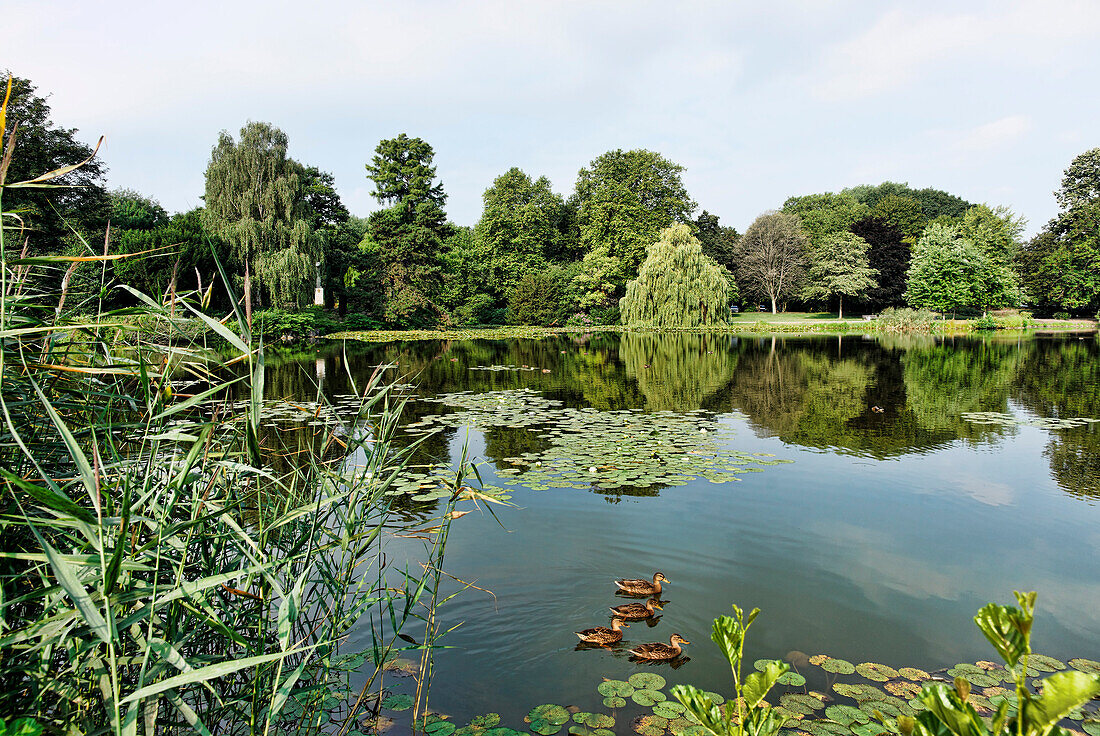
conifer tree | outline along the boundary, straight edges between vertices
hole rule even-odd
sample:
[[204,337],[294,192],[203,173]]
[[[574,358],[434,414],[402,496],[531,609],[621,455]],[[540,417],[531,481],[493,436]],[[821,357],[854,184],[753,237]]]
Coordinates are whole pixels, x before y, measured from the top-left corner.
[[728,271],[703,254],[700,241],[693,236],[688,225],[678,223],[661,231],[659,240],[649,248],[647,257],[639,269],[638,277],[627,285],[626,294],[620,301],[623,324],[630,327],[694,327],[720,324],[727,319],[729,280]]
[[263,122],[250,122],[241,129],[239,142],[223,130],[212,153],[206,173],[204,218],[208,228],[228,244],[238,262],[251,271],[253,288],[263,304],[285,308],[308,305],[315,277],[319,248],[307,216],[302,166],[287,157],[287,135],[277,128]]

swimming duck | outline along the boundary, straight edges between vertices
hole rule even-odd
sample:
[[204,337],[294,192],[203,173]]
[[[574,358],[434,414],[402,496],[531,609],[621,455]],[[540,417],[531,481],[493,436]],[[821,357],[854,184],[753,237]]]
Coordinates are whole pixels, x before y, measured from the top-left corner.
[[617,616],[627,620],[638,620],[652,618],[655,614],[656,610],[663,610],[657,598],[651,598],[644,604],[637,602],[611,607],[609,608]]
[[573,632],[578,636],[582,642],[594,644],[599,644],[604,645],[616,643],[622,640],[623,635],[620,626],[630,626],[624,623],[619,617],[613,618],[611,628],[603,627],[595,627],[583,630],[579,632]]
[[653,577],[651,582],[644,579],[619,579],[614,581],[621,591],[633,595],[658,596],[662,591],[661,581],[670,582],[661,572],[656,572]]
[[670,638],[670,643],[666,645],[662,643],[649,643],[640,645],[633,649],[627,650],[632,654],[640,659],[655,660],[669,660],[674,659],[682,654],[682,649],[681,644],[689,644],[690,642],[684,639],[678,634],[673,634]]

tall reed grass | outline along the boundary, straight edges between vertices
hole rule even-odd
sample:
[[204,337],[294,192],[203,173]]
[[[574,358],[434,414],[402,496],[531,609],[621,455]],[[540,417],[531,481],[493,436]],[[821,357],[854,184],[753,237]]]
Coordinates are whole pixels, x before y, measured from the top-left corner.
[[[355,733],[364,714],[380,700],[385,663],[403,648],[429,652],[438,633],[435,611],[447,532],[465,482],[463,463],[439,523],[428,534],[423,570],[390,570],[383,551],[392,512],[386,490],[413,448],[397,449],[392,441],[402,405],[377,373],[355,390],[362,400],[357,414],[324,429],[286,432],[264,427],[264,355],[239,312],[222,321],[206,315],[188,294],[140,295],[138,309],[103,314],[95,301],[66,300],[68,279],[76,268],[99,268],[112,256],[93,254],[39,258],[11,257],[27,236],[17,212],[2,212],[0,233],[0,721],[50,733],[125,734],[168,732],[211,734]],[[158,323],[164,336],[183,315],[201,320],[224,345],[216,352],[182,332],[172,341],[149,341],[132,332],[118,339],[123,324]],[[18,139],[14,129],[0,148],[0,209],[9,187],[52,187],[72,166],[21,183],[3,181]],[[372,631],[367,652],[348,652],[343,645],[352,629]],[[354,694],[349,686],[352,669],[367,683]],[[418,692],[421,707],[428,682]]]

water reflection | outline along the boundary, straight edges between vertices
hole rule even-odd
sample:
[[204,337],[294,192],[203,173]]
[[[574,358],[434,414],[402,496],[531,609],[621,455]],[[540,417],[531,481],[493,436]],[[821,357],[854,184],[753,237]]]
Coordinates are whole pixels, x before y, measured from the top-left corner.
[[[884,459],[935,452],[958,442],[975,447],[997,445],[1020,431],[1019,427],[975,424],[963,418],[965,412],[994,411],[1041,417],[1100,416],[1100,364],[1096,337],[1023,339],[910,336],[798,338],[794,337],[740,338],[722,334],[600,334],[529,340],[475,341],[423,341],[377,345],[333,346],[319,354],[299,353],[269,360],[267,391],[271,397],[314,398],[319,388],[328,397],[350,392],[381,364],[393,364],[392,375],[412,382],[421,396],[461,390],[477,393],[522,388],[534,390],[567,406],[613,410],[743,412],[756,434],[805,448]],[[1046,432],[1046,455],[1053,477],[1065,491],[1081,498],[1100,499],[1100,425]],[[521,428],[495,427],[485,432],[485,455],[498,464],[503,458],[545,452],[551,444],[537,433]],[[457,431],[451,426],[425,440],[426,457],[446,458]],[[405,410],[409,423],[441,410],[440,405],[413,401]],[[989,487],[981,492],[995,500],[999,491]]]

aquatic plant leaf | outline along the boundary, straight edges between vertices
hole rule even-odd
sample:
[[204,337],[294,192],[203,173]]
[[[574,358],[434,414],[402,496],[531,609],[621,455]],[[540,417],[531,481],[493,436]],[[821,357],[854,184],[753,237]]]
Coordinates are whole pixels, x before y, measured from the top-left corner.
[[823,708],[824,704],[822,700],[812,695],[803,693],[786,693],[780,697],[780,704],[794,712],[801,712],[807,715],[815,711]]
[[669,722],[664,718],[652,715],[645,715],[635,719],[632,725],[632,730],[640,736],[660,736],[664,734]]
[[1082,730],[1090,736],[1100,736],[1100,720],[1085,720],[1082,724]]
[[654,690],[659,690],[664,688],[666,684],[665,678],[658,674],[647,672],[641,672],[630,675],[627,682],[633,687],[637,689]]
[[407,694],[397,694],[384,699],[381,703],[382,707],[388,710],[397,711],[402,711],[410,709],[414,703],[413,698]]
[[709,698],[713,703],[715,705],[719,706],[723,704],[726,700],[724,696],[716,692],[710,691],[704,691],[704,695]]
[[654,714],[668,719],[674,719],[681,716],[686,708],[682,704],[674,700],[667,700],[655,704],[653,707]]
[[847,726],[836,722],[824,721],[819,720],[817,721],[804,721],[799,728],[806,730],[813,736],[850,736],[850,730]]
[[986,638],[998,652],[1009,667],[1014,666],[1029,649],[1030,632],[1033,621],[1035,593],[1024,595],[1017,592],[1017,600],[1024,608],[1019,608],[991,603],[980,609],[973,619]]
[[1074,669],[1083,672],[1091,674],[1100,674],[1100,663],[1094,660],[1081,658],[1074,658],[1069,661],[1069,665]]
[[831,720],[846,726],[850,726],[857,723],[867,723],[870,716],[859,709],[851,706],[843,705],[832,705],[825,708],[825,716]]
[[1066,664],[1052,657],[1033,653],[1028,656],[1028,664],[1043,672],[1053,672],[1066,669]]
[[832,673],[846,675],[855,673],[855,666],[846,660],[833,658],[829,657],[820,666],[825,670]]
[[456,730],[456,725],[452,722],[444,720],[439,720],[432,723],[429,723],[423,727],[424,732],[430,736],[452,736]]
[[560,731],[563,724],[554,724],[542,719],[535,719],[530,721],[529,727],[531,731],[542,736],[552,736]]
[[1074,671],[1067,671],[1054,674],[1044,680],[1041,696],[1025,700],[1020,705],[1020,719],[1026,732],[1039,732],[1056,723],[1072,710],[1087,702],[1100,693],[1100,676]]
[[823,654],[819,654],[817,655],[813,655],[808,658],[809,663],[817,666],[821,666],[826,660],[831,658],[827,655]]
[[915,682],[899,681],[892,681],[884,684],[883,687],[891,695],[907,699],[914,697],[921,689],[921,685]]
[[551,724],[561,726],[570,720],[570,715],[566,708],[560,705],[552,704],[544,704],[534,708],[525,716],[525,721],[532,724],[537,720],[545,721]]
[[798,687],[805,685],[806,681],[805,677],[800,674],[793,671],[787,671],[776,680],[776,684]]
[[606,697],[610,697],[615,696],[624,698],[630,696],[633,692],[635,688],[629,682],[621,680],[606,680],[598,685],[597,690],[600,694]]
[[522,733],[510,728],[504,727],[494,727],[496,728],[491,728],[482,732],[480,736],[522,736]]
[[856,671],[862,676],[867,679],[880,682],[884,682],[899,676],[898,671],[893,668],[886,665],[875,663],[865,662],[856,666]]
[[472,718],[469,725],[476,729],[489,729],[495,727],[500,723],[501,717],[498,713],[486,713]]
[[631,696],[632,700],[639,705],[648,707],[667,699],[664,693],[658,690],[642,689],[638,689],[633,692]]
[[624,698],[617,696],[608,696],[603,699],[603,706],[610,708],[620,708],[625,706],[627,702]]

